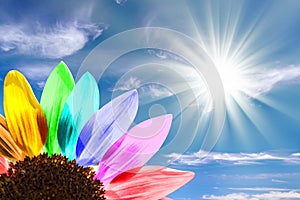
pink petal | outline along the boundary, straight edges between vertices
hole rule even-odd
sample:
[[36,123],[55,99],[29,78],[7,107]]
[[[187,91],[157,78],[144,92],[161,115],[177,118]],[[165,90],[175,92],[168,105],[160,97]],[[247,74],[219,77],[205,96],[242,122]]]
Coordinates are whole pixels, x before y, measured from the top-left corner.
[[159,199],[164,198],[169,194],[173,192],[185,184],[189,181],[194,177],[194,173],[189,171],[182,171],[164,167],[160,166],[145,166],[140,168],[136,168],[123,173],[114,178],[106,188],[106,195],[107,199],[122,200],[140,200]]
[[106,185],[115,177],[123,172],[127,171],[131,169],[143,166],[160,148],[167,136],[171,126],[172,120],[172,115],[168,114],[147,120],[137,125],[124,135],[116,142],[113,145],[106,153],[100,162],[96,178],[100,180]]
[[7,173],[8,165],[9,167],[7,159],[1,156],[0,157],[0,174]]

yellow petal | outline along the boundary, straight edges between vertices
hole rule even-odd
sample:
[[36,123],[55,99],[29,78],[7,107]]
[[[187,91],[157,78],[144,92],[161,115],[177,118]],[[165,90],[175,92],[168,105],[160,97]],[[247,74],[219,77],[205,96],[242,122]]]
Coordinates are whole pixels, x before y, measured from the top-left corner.
[[4,81],[4,110],[6,117],[7,125],[13,139],[25,155],[31,156],[38,155],[41,151],[45,142],[47,135],[48,131],[46,119],[44,113],[35,96],[29,84],[24,76],[20,72],[13,70],[8,73]]
[[5,119],[0,113],[0,155],[1,155],[9,159],[10,160],[23,160],[24,156],[22,153],[22,152],[18,146],[16,144],[12,138],[12,137],[9,131],[8,130],[7,124]]

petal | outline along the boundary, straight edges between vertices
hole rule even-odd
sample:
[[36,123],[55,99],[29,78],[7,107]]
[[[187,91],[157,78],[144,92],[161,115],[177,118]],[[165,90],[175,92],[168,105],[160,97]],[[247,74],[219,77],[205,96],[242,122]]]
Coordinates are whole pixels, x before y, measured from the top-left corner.
[[0,174],[7,173],[7,170],[9,165],[7,159],[1,156],[0,157]]
[[26,79],[19,71],[13,70],[8,73],[5,79],[4,84],[4,109],[6,117],[7,125],[13,139],[25,155],[32,156],[37,155],[41,152],[42,148],[47,136],[48,130],[45,116],[43,111],[41,107],[38,103],[30,86]]
[[19,160],[23,160],[24,155],[23,155],[21,150],[17,145],[13,139],[9,131],[8,130],[7,124],[5,119],[0,113],[0,155],[1,155],[11,160],[15,160],[15,161]]
[[113,179],[111,183],[106,187],[106,195],[107,199],[119,199],[134,200],[159,199],[163,198],[169,194],[173,192],[185,184],[189,181],[194,177],[194,173],[189,171],[182,171],[164,167],[160,166],[144,166],[146,167],[137,168],[124,172]]
[[54,69],[51,73],[46,83],[42,94],[40,103],[45,113],[49,130],[49,131],[45,146],[45,150],[51,155],[55,153],[59,153],[60,152],[57,139],[57,132],[59,120],[62,111],[67,99],[71,92],[75,84],[71,73],[68,68],[64,62],[60,62]]
[[65,105],[61,114],[59,122],[57,135],[58,137],[58,141],[62,154],[66,156],[71,160],[76,159],[76,145],[79,134],[84,125],[90,118],[99,108],[99,92],[97,83],[93,76],[89,73],[85,73],[82,77],[76,84]]
[[90,120],[86,124],[83,128],[81,132],[77,142],[76,155],[76,160],[78,164],[84,166],[89,165],[98,164],[105,153],[111,146],[113,144],[126,132],[133,121],[137,112],[138,106],[138,95],[136,89],[125,93],[114,99],[94,114]]
[[168,114],[147,120],[137,125],[128,132],[121,137],[107,152],[104,156],[100,163],[96,177],[99,181],[100,179],[105,185],[111,181],[115,177],[119,174],[128,170],[139,167],[143,166],[159,149],[165,140],[167,136],[171,126],[172,120],[172,115]]

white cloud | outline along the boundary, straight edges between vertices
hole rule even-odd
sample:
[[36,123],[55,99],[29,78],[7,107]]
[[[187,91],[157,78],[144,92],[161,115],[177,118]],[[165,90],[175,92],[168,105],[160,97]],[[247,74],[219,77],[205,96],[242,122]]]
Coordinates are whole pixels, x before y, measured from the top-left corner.
[[291,154],[291,156],[293,156],[300,157],[300,153],[295,153]]
[[215,200],[259,200],[256,198],[250,198],[250,196],[248,194],[244,193],[231,193],[233,194],[222,195],[216,196],[218,195],[204,195],[203,194],[202,199]]
[[89,23],[81,24],[75,21],[65,25],[57,23],[55,26],[48,28],[42,28],[38,25],[35,27],[28,27],[25,25],[0,25],[0,50],[6,52],[10,52],[38,57],[49,58],[61,58],[65,56],[71,55],[85,46],[88,41],[97,38],[102,32],[104,28],[96,24]]
[[287,183],[287,181],[280,180],[276,179],[271,179],[272,182],[279,183]]
[[36,83],[36,84],[39,89],[43,89],[46,83],[46,81],[40,81]]
[[177,164],[192,165],[196,166],[197,165],[213,163],[215,162],[226,163],[237,165],[246,165],[263,164],[264,161],[281,161],[292,164],[299,164],[300,162],[300,157],[297,157],[293,156],[293,154],[285,156],[262,152],[258,153],[229,153],[209,152],[211,153],[205,152],[195,152],[197,153],[185,154],[186,155],[172,154],[166,156],[173,159],[169,159],[171,160],[178,159],[174,161],[172,161],[172,164]]
[[[30,82],[31,86],[36,88],[43,89],[47,79],[49,75],[57,63],[52,63],[45,64],[47,63],[43,63],[41,64],[31,64],[30,66],[24,65],[21,67],[16,67],[12,68],[12,70],[16,70],[22,73],[29,82]],[[2,82],[5,77],[1,78],[0,79]]]
[[283,192],[279,191],[271,191],[266,193],[256,194],[237,193],[233,193],[225,195],[204,195],[203,194],[202,199],[215,200],[285,200],[296,199],[300,199],[300,193],[296,191],[292,190],[290,191]]
[[135,77],[130,77],[130,78],[124,81],[119,82],[118,84],[114,89],[113,87],[113,91],[126,91],[134,89],[138,89],[141,85],[141,81]]
[[158,98],[167,97],[173,95],[169,90],[163,87],[161,87],[157,84],[153,83],[146,84],[142,84],[142,81],[135,77],[131,77],[123,81],[120,81],[116,87],[111,90],[116,91],[128,91],[134,89],[138,89],[139,94],[140,98],[147,98],[145,97]]
[[292,189],[282,188],[262,188],[256,187],[254,188],[228,188],[231,190],[246,191],[288,191]]
[[124,5],[127,1],[128,0],[115,0],[116,3],[120,5]]
[[[233,179],[254,180],[269,180],[267,181],[274,179],[279,180],[277,179],[284,180],[299,179],[300,177],[300,173],[258,173],[249,175],[231,174],[222,174],[222,178],[229,180],[229,179]],[[286,180],[285,182],[287,182]]]
[[236,84],[240,84],[239,88],[241,93],[251,98],[256,98],[260,96],[268,93],[274,88],[280,85],[285,85],[300,84],[300,66],[290,65],[290,66],[268,69],[264,70],[260,69],[255,69],[255,68],[251,71],[245,71],[238,76],[242,77],[237,77],[241,81]]
[[50,66],[45,64],[37,65],[33,64],[35,65],[28,66],[24,66],[16,68],[18,70],[24,74],[26,78],[36,81],[39,80],[44,80],[48,77],[50,73],[53,69],[56,66],[54,65]]
[[300,199],[300,193],[295,191],[283,192],[276,192],[272,191],[268,193],[267,193],[252,195],[255,197],[259,199],[268,200],[291,199]]
[[245,82],[243,87],[243,91],[242,92],[248,96],[254,98],[267,93],[272,90],[275,86],[279,85],[292,84],[299,84],[300,82],[300,66],[295,66],[291,65],[291,66],[265,70],[261,72],[253,72],[250,74],[244,74],[243,82]]
[[177,55],[170,52],[164,50],[150,49],[147,52],[151,55],[153,55],[159,58],[164,59],[169,59],[177,61],[184,63],[186,63],[186,61],[182,58],[179,56],[177,56]]
[[27,66],[17,67],[16,69],[22,73],[28,79],[32,85],[40,89],[43,89],[47,79],[49,76],[51,72],[55,67],[57,63],[56,64],[52,63],[48,63],[50,64],[33,64],[29,66]]
[[149,95],[153,98],[162,97],[166,97],[174,95],[170,92],[170,91],[165,88],[159,87],[158,85],[154,84],[150,84],[148,85],[147,85],[143,87],[141,87],[141,96],[149,96]]

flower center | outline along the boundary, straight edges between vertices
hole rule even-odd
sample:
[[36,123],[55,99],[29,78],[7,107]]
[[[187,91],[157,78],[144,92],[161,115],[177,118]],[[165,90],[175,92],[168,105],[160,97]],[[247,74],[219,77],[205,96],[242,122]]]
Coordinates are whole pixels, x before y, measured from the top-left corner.
[[40,200],[44,199],[51,200],[62,199],[71,200],[75,199],[96,200],[100,200],[105,199],[103,185],[99,180],[94,180],[95,172],[89,167],[83,167],[78,165],[75,160],[70,161],[65,157],[61,155],[52,155],[50,158],[46,152],[37,156],[31,157],[25,157],[24,161],[19,161],[15,163],[11,163],[7,174],[0,175],[0,199],[21,199],[25,200],[29,199],[34,200]]

